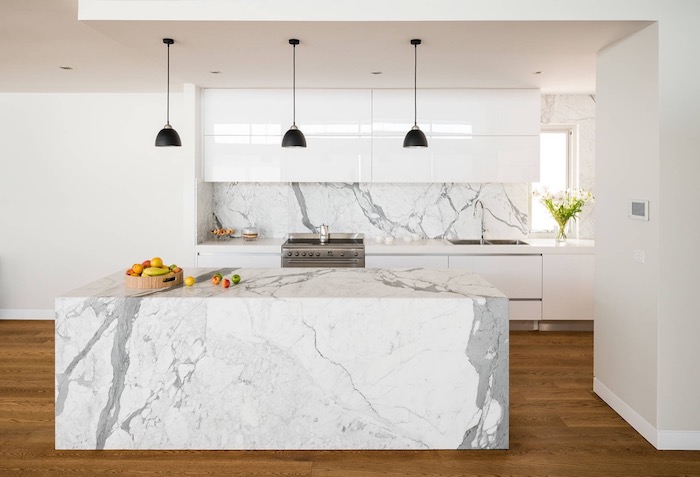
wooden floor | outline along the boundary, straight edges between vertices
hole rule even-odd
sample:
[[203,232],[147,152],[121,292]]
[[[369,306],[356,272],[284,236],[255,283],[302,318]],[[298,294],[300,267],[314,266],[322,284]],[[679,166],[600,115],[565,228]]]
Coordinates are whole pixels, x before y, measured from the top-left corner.
[[53,442],[54,420],[54,358],[53,321],[0,321],[0,476],[56,475],[61,476],[129,475],[316,476],[467,476],[471,475],[552,476],[700,476],[700,452],[657,451],[592,393],[592,366],[593,342],[591,333],[537,332],[511,332],[511,412],[510,451],[371,451],[314,452],[306,451],[263,452],[203,451],[55,451]]

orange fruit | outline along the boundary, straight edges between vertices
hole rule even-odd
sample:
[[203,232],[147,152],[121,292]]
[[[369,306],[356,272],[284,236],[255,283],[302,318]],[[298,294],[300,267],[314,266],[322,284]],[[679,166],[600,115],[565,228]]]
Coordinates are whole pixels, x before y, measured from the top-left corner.
[[134,264],[132,267],[132,271],[137,275],[141,275],[141,272],[142,274],[144,268],[142,264]]
[[151,267],[161,268],[163,265],[163,261],[160,257],[156,257],[151,259]]

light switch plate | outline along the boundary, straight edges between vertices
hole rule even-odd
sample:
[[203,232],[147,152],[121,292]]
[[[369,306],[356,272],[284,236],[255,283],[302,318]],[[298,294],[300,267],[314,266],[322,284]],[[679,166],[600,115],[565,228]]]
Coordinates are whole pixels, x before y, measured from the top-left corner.
[[644,200],[631,199],[629,203],[628,216],[631,219],[636,220],[649,221],[649,215],[648,211],[649,207],[649,201]]
[[636,249],[633,252],[633,261],[640,263],[645,263],[645,254],[644,250]]

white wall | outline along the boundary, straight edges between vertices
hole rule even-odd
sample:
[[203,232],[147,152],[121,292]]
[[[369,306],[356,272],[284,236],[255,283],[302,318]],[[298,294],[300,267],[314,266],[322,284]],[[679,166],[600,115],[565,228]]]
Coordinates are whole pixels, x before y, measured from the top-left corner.
[[[0,317],[53,318],[54,296],[158,254],[168,262],[192,266],[192,256],[185,250],[183,236],[183,172],[187,148],[154,148],[155,136],[164,123],[165,107],[163,94],[0,94],[0,143],[2,147],[0,175]],[[182,117],[182,93],[172,96],[171,123],[178,129],[177,119]]]
[[679,448],[678,441],[668,430],[696,431],[693,449],[700,449],[700,373],[697,368],[700,361],[700,307],[699,303],[700,275],[700,188],[697,183],[700,176],[700,129],[697,122],[700,117],[700,64],[697,60],[696,46],[700,44],[700,30],[697,23],[700,18],[700,2],[695,1],[660,24],[659,50],[660,91],[659,98],[660,124],[660,202],[659,279],[658,363],[659,371],[658,389],[659,399],[658,418],[661,447]]
[[[597,226],[595,261],[596,310],[595,317],[595,378],[640,415],[652,426],[657,427],[657,343],[659,248],[659,150],[657,25],[653,25],[599,53],[597,65],[597,182],[596,186]],[[630,198],[649,200],[652,212],[648,222],[630,220],[627,216],[627,204]],[[646,253],[646,263],[642,264],[632,260],[634,248]]]

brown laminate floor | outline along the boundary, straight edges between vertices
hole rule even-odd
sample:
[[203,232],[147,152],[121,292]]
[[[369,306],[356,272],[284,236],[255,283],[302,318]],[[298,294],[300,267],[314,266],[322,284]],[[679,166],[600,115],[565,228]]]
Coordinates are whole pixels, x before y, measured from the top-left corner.
[[657,451],[592,392],[593,338],[591,333],[541,332],[511,332],[511,410],[510,451],[114,451],[54,451],[54,323],[50,321],[0,321],[0,476],[94,476],[98,475],[301,476],[486,476],[700,476],[700,452]]

